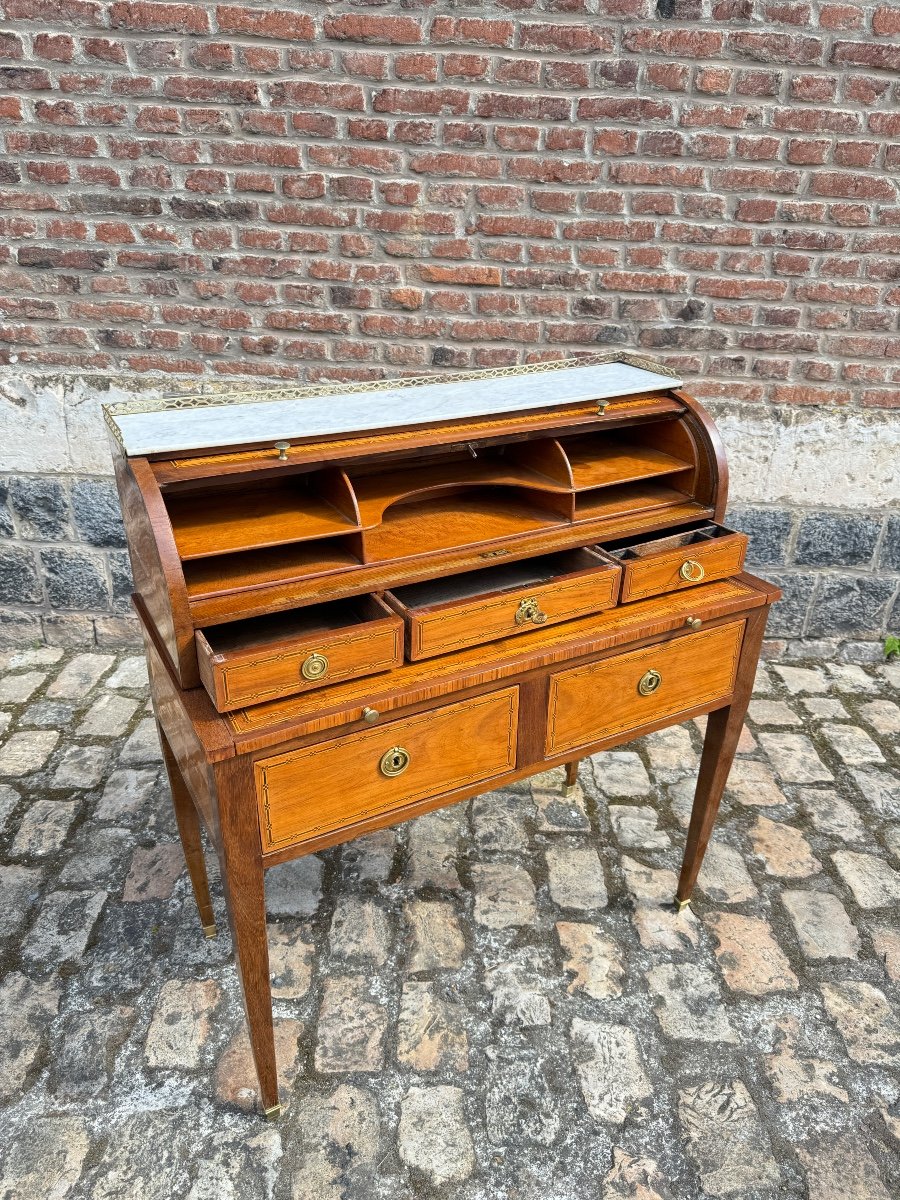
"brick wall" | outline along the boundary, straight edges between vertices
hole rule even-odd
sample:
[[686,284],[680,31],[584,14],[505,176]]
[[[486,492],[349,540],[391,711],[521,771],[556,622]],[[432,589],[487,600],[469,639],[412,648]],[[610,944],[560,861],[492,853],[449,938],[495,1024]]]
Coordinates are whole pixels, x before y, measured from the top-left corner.
[[[900,6],[752,0],[512,0],[491,5],[389,4],[257,6],[87,0],[0,0],[0,329],[0,431],[18,450],[0,457],[11,509],[0,530],[36,577],[21,606],[45,633],[79,611],[116,621],[119,548],[85,529],[83,497],[103,485],[109,462],[78,442],[100,432],[78,407],[80,375],[92,372],[94,410],[106,376],[145,387],[149,377],[364,378],[506,364],[621,345],[639,347],[673,365],[730,426],[732,459],[747,452],[740,431],[765,426],[774,443],[791,421],[812,422],[808,456],[796,447],[794,483],[772,490],[761,477],[735,495],[736,503],[789,523],[782,555],[795,611],[790,635],[820,631],[821,572],[843,571],[854,595],[840,622],[872,638],[889,626],[900,564],[892,521],[900,486],[884,465],[900,448],[900,214],[896,176],[900,160]],[[848,451],[878,464],[875,481],[808,495],[823,444],[839,455],[851,421],[861,437]],[[802,550],[801,523],[822,514],[878,528],[868,559],[836,534],[821,534],[832,549]],[[28,508],[42,488],[59,489],[66,529],[43,540]],[[75,587],[59,540],[83,558],[75,573],[87,581],[92,561],[102,582]],[[46,447],[60,431],[65,447],[48,465]]]

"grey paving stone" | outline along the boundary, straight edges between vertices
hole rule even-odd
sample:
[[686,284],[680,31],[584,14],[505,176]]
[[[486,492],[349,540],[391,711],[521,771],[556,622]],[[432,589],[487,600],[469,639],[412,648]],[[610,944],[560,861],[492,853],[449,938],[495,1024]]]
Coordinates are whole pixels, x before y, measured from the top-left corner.
[[799,700],[799,704],[809,717],[822,720],[850,720],[850,715],[841,701],[833,697],[819,696],[804,697]]
[[675,726],[649,735],[643,740],[652,769],[661,779],[673,779],[683,774],[696,770],[699,761],[699,757],[693,746],[688,730],[680,726]]
[[200,1063],[213,1027],[214,1012],[221,999],[221,989],[214,980],[169,979],[162,985],[144,1044],[144,1060],[151,1069],[196,1068]]
[[596,1120],[615,1126],[621,1126],[628,1119],[637,1119],[639,1106],[653,1094],[653,1087],[646,1071],[637,1037],[633,1029],[623,1025],[585,1020],[576,1016],[572,1022],[570,1033],[572,1052],[584,1101],[591,1116]]
[[397,1028],[397,1060],[411,1070],[420,1072],[441,1071],[466,1072],[469,1064],[469,1044],[465,1024],[465,1011],[461,1005],[445,1000],[439,993],[434,981],[408,981],[403,984]]
[[56,1200],[62,1200],[71,1195],[79,1179],[90,1148],[90,1139],[85,1121],[76,1115],[54,1115],[41,1117],[31,1125],[28,1137],[14,1139],[3,1166],[3,1183],[7,1196],[15,1196],[17,1200],[46,1200],[51,1196]]
[[751,701],[749,708],[749,716],[755,725],[766,726],[797,726],[802,725],[802,719],[792,708],[783,701],[777,700],[760,699]]
[[846,1046],[849,1057],[858,1063],[897,1066],[900,1062],[900,1024],[884,993],[868,982],[857,980],[825,981],[820,986],[826,1010],[834,1022]]
[[514,794],[493,792],[477,798],[472,803],[472,815],[476,842],[482,849],[514,852],[526,849],[527,841],[523,820],[526,814],[531,816],[532,803],[523,804],[523,798]]
[[52,1095],[62,1102],[84,1102],[108,1097],[109,1086],[116,1057],[133,1026],[136,1014],[133,1007],[126,1005],[115,1005],[111,1008],[72,1013],[68,1018],[51,1059],[49,1077],[49,1089]]
[[0,1100],[6,1103],[23,1090],[30,1071],[46,1042],[49,1023],[57,1013],[62,990],[58,980],[35,981],[23,974],[14,971],[6,975],[0,983]]
[[269,925],[268,930],[269,959],[273,998],[287,1000],[301,1000],[308,994],[312,982],[315,948],[313,943],[305,940],[302,929],[279,925]]
[[152,717],[141,720],[123,746],[118,759],[121,766],[134,766],[161,761],[162,755],[156,723]]
[[668,834],[657,828],[658,814],[652,806],[624,805],[610,805],[608,811],[618,843],[625,848],[650,850],[668,848],[671,843]]
[[409,832],[408,865],[405,878],[411,888],[433,887],[446,890],[458,889],[461,885],[455,862],[458,851],[461,832],[458,814],[444,810],[426,814],[413,822]]
[[126,819],[142,811],[158,783],[158,773],[153,770],[118,769],[113,772],[107,781],[103,794],[95,812],[96,818],[101,821]]
[[832,782],[833,775],[819,757],[811,741],[802,734],[778,733],[762,730],[759,734],[759,740],[775,771],[785,783],[799,783]]
[[537,914],[534,884],[528,873],[523,867],[501,863],[477,864],[472,869],[472,878],[475,891],[474,918],[477,923],[493,930],[528,925],[534,922]]
[[76,803],[57,800],[36,800],[26,809],[11,848],[12,857],[42,857],[57,851],[63,844],[77,811]]
[[34,965],[41,963],[75,961],[81,957],[107,896],[106,891],[57,891],[47,897],[34,925],[23,943],[22,954],[24,962]]
[[52,786],[58,788],[90,789],[97,786],[103,777],[110,757],[110,751],[107,747],[91,745],[73,745],[65,749],[61,757],[52,781]]
[[54,730],[12,733],[0,749],[0,775],[15,777],[29,774],[43,767],[58,742],[59,734]]
[[315,1068],[327,1074],[351,1071],[377,1071],[383,1067],[385,1050],[384,1041],[387,1025],[387,1013],[381,1003],[372,997],[368,981],[362,975],[336,976],[326,979],[319,1012],[315,1056]]
[[655,1011],[664,1035],[677,1040],[735,1043],[738,1039],[727,1016],[719,988],[711,971],[702,965],[694,963],[662,963],[651,968],[645,974],[650,991],[654,998]]
[[58,730],[69,728],[72,721],[73,705],[60,701],[37,699],[20,717],[18,722],[19,728],[36,727]]
[[11,864],[6,864],[0,870],[0,938],[6,938],[20,930],[26,922],[38,898],[43,876],[41,869]]
[[622,950],[618,944],[604,935],[593,925],[580,922],[556,922],[556,932],[564,958],[563,965],[564,971],[573,975],[568,987],[568,992],[581,991],[594,999],[601,999],[621,995],[623,989],[622,984],[625,974]]
[[149,680],[144,656],[123,657],[105,682],[105,686],[116,689],[145,689]]
[[873,740],[859,727],[848,725],[822,725],[821,733],[846,764],[853,766],[857,766],[869,763],[880,763],[884,761],[884,756]]
[[313,854],[271,868],[266,873],[265,883],[267,912],[276,917],[310,917],[317,911],[322,895],[323,862]]
[[857,932],[838,897],[831,893],[815,890],[785,890],[781,897],[795,928],[802,952],[810,959],[842,958],[857,959],[860,944]]
[[594,778],[604,794],[612,798],[623,797],[638,797],[650,795],[652,791],[650,778],[639,755],[633,751],[606,751],[591,756]]
[[672,1200],[672,1194],[660,1166],[650,1158],[632,1155],[616,1145],[613,1150],[613,1160],[611,1168],[602,1181],[602,1200]]
[[347,879],[362,883],[372,882],[379,883],[387,882],[391,872],[396,852],[397,838],[393,829],[385,829],[364,836],[344,845],[342,849],[342,869]]
[[459,1088],[441,1085],[425,1087],[412,1086],[401,1101],[398,1143],[400,1157],[406,1165],[419,1171],[435,1186],[463,1182],[470,1177],[476,1166],[474,1147],[463,1107],[464,1092]]
[[851,769],[851,774],[869,810],[879,816],[894,819],[900,819],[900,774],[871,768]]
[[544,851],[549,876],[548,885],[553,902],[563,908],[583,910],[590,910],[606,907],[608,898],[603,869],[598,853],[594,848],[585,846],[552,846]]
[[886,699],[879,699],[868,702],[860,707],[860,714],[867,723],[878,733],[888,736],[892,736],[900,733],[900,705]]
[[384,911],[373,902],[348,896],[339,898],[333,914],[329,934],[329,947],[332,955],[342,959],[365,959],[379,965],[386,961],[389,949],[390,930]]
[[809,1191],[809,1200],[891,1200],[891,1194],[882,1179],[877,1162],[869,1152],[864,1137],[853,1130],[836,1134],[831,1133],[812,1138],[805,1144],[797,1148],[797,1154],[806,1172]]
[[27,701],[43,683],[46,677],[46,672],[36,671],[30,671],[25,673],[0,676],[0,704],[18,704]]
[[743,858],[737,850],[720,840],[710,841],[698,878],[697,885],[715,903],[735,904],[754,899],[758,896],[758,891],[747,869]]
[[741,1079],[727,1081],[712,1080],[679,1090],[678,1117],[688,1138],[688,1151],[697,1167],[705,1194],[714,1197],[749,1193],[751,1189],[776,1187],[782,1177],[772,1153],[771,1143],[749,1094]]
[[734,762],[726,787],[726,795],[740,804],[749,806],[770,807],[784,804],[786,799],[771,768],[765,763],[757,760],[737,758]]
[[537,831],[546,833],[561,832],[576,833],[589,832],[591,828],[590,821],[586,813],[584,794],[580,785],[576,784],[571,790],[556,788],[552,790],[532,786],[532,798],[534,802],[534,824]]
[[767,874],[791,879],[805,878],[818,872],[821,865],[813,853],[804,835],[796,828],[781,822],[776,822],[760,815],[748,832],[755,854],[762,860]]
[[461,926],[451,902],[436,900],[414,900],[407,903],[404,912],[409,933],[410,948],[408,965],[411,972],[428,971],[438,969],[456,969],[462,966],[465,949],[465,942]]
[[823,670],[819,668],[803,668],[779,664],[775,664],[772,668],[792,694],[809,693],[826,693],[829,689],[829,682]]
[[800,804],[818,831],[849,843],[857,843],[863,841],[867,836],[863,822],[857,810],[836,792],[830,789],[798,788],[796,794]]
[[47,698],[54,699],[84,700],[100,678],[109,670],[115,660],[114,656],[106,654],[85,653],[77,655],[66,662],[55,679],[51,682],[46,691]]
[[842,850],[834,853],[831,857],[842,878],[851,891],[857,903],[864,909],[876,909],[888,907],[900,903],[900,875],[882,859],[870,854]]
[[77,731],[79,736],[86,737],[96,736],[109,737],[116,737],[124,733],[138,705],[138,701],[118,694],[104,693],[94,703],[85,716]]

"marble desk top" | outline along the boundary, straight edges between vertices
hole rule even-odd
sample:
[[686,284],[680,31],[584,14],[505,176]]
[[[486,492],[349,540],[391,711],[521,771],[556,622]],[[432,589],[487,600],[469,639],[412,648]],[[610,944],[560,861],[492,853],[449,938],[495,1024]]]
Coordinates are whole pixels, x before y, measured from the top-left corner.
[[129,411],[129,403],[109,406],[107,412],[127,456],[199,451],[213,447],[237,447],[410,426],[528,410],[679,387],[681,380],[622,361],[560,367],[550,362],[546,369],[506,375],[473,372],[470,378],[402,386],[328,394],[282,395],[274,388],[269,399],[265,391],[253,392],[252,397],[229,400],[227,393],[177,407],[162,399],[158,408]]

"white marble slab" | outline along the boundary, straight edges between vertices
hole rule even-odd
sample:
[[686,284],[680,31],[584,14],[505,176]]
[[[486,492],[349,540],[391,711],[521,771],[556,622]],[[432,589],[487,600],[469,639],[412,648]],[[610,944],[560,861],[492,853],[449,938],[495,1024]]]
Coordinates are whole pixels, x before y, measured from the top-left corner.
[[515,412],[678,387],[682,381],[623,363],[605,363],[488,379],[473,375],[472,381],[428,383],[421,386],[316,397],[291,398],[114,415],[128,456],[193,451],[211,447],[243,446],[390,428],[404,428],[425,423]]

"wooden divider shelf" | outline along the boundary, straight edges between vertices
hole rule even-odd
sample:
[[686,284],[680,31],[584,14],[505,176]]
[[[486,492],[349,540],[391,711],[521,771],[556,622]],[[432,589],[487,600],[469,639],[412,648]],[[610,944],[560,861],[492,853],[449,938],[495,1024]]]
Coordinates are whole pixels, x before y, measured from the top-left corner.
[[291,388],[243,397],[206,395],[110,406],[107,412],[155,711],[180,834],[205,934],[216,933],[199,827],[205,824],[219,858],[264,1113],[280,1111],[269,974],[264,879],[267,867],[559,767],[573,784],[579,758],[705,713],[707,733],[676,898],[679,909],[690,899],[741,730],[768,612],[779,590],[742,572],[746,538],[722,527],[728,476],[721,443],[710,418],[667,371],[626,353],[441,379],[349,386],[341,396]]

